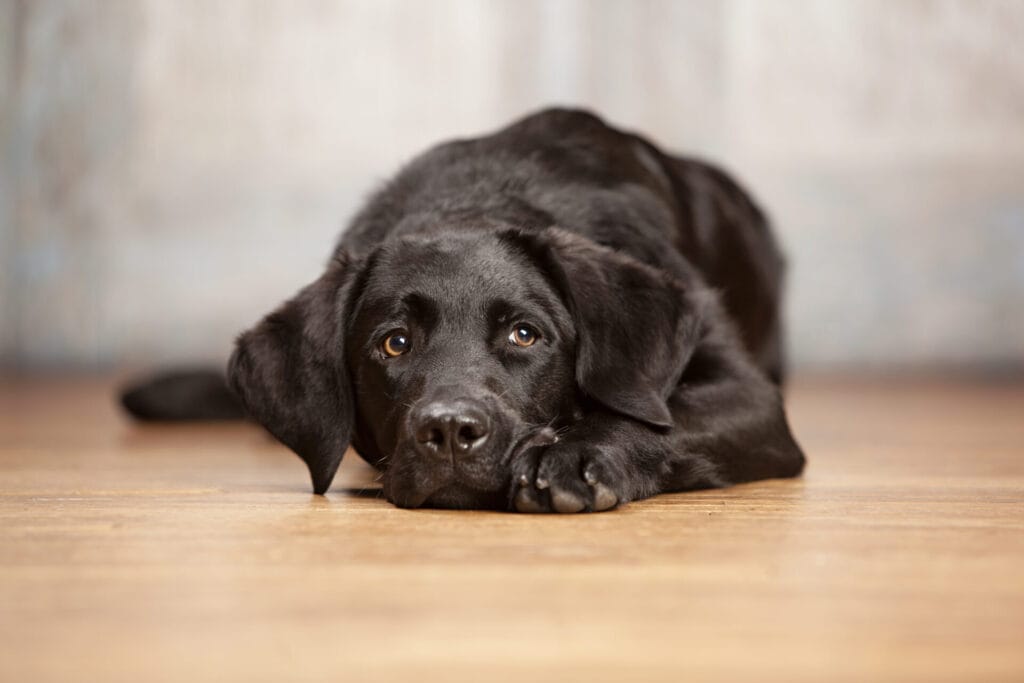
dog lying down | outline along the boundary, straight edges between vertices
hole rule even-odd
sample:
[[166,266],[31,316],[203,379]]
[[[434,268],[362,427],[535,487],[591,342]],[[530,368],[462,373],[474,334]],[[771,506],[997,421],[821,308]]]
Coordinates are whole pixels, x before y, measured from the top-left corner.
[[322,275],[240,337],[226,373],[232,395],[218,378],[170,377],[130,392],[123,399],[129,410],[143,418],[251,416],[306,461],[316,494],[326,492],[348,445],[382,471],[383,494],[398,507],[484,508],[567,513],[605,510],[656,494],[800,474],[805,460],[787,424],[779,388],[783,373],[779,315],[783,262],[763,214],[728,175],[704,163],[667,154],[641,136],[613,128],[586,111],[551,109],[529,116],[489,136],[443,143],[416,158],[369,200],[344,233]]

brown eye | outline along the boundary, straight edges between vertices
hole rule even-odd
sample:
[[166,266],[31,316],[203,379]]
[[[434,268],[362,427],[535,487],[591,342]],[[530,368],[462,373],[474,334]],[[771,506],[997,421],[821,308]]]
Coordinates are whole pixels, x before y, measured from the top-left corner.
[[508,339],[510,343],[523,348],[532,346],[538,340],[538,334],[531,326],[520,324],[515,326],[509,335]]
[[382,348],[385,354],[390,357],[397,357],[409,351],[411,347],[411,342],[407,334],[403,331],[396,331],[388,335],[384,340],[382,344]]

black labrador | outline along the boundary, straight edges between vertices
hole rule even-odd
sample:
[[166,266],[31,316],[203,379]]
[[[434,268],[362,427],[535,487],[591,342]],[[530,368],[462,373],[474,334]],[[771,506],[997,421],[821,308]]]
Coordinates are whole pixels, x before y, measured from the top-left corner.
[[764,478],[797,476],[805,460],[788,427],[779,388],[784,373],[779,312],[784,263],[762,212],[728,175],[704,163],[667,154],[639,135],[613,128],[584,110],[549,109],[529,116],[489,136],[443,143],[411,161],[357,213],[321,276],[239,338],[228,368],[228,382],[248,413],[306,461],[316,494],[326,492],[349,444],[382,471],[383,495],[400,507],[488,508],[567,513],[604,510],[663,492],[722,486]]

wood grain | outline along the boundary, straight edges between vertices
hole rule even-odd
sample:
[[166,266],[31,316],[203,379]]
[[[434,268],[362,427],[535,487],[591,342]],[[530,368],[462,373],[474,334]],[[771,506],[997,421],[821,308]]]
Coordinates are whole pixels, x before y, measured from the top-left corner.
[[0,391],[0,680],[169,681],[192,680],[499,681],[503,680],[1024,681],[1024,387],[934,382],[804,381],[790,390],[791,418],[812,462],[804,479],[661,497],[606,514],[571,517],[400,510],[373,496],[373,472],[351,456],[327,498],[312,496],[302,463],[252,426],[139,427],[120,417],[110,400],[112,383],[104,380],[5,380]]

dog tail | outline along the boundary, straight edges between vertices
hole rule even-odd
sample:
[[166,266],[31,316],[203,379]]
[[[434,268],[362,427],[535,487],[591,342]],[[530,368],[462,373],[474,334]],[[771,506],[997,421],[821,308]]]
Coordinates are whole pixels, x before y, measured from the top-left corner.
[[211,369],[182,369],[161,372],[130,385],[121,391],[120,401],[125,410],[138,420],[171,422],[182,421],[237,420],[246,419],[246,414],[239,400],[229,388],[223,372]]

